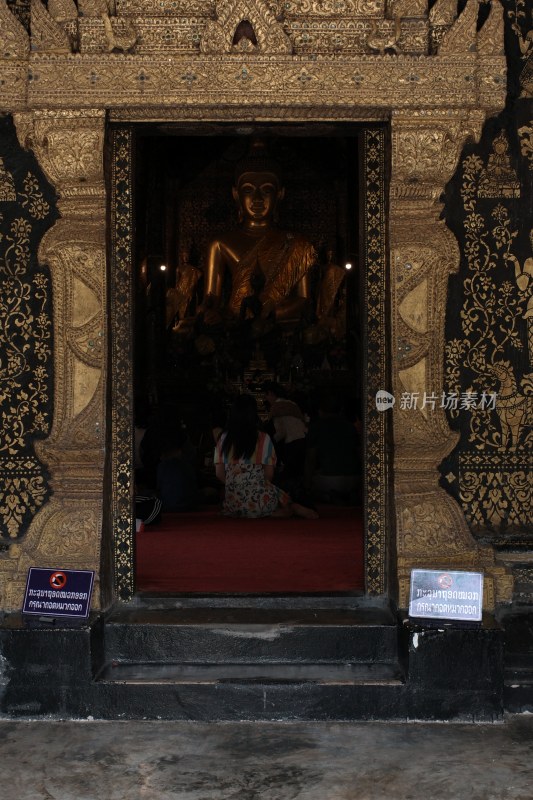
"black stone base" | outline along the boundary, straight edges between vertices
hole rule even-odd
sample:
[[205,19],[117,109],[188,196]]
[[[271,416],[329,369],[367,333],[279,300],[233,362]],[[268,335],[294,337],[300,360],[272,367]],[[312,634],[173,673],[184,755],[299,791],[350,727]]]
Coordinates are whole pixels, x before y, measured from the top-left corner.
[[518,610],[509,609],[501,618],[501,624],[505,632],[504,677],[504,703],[506,710],[515,713],[533,712],[533,607],[529,606]]
[[103,617],[95,615],[84,628],[28,628],[17,614],[6,619],[0,629],[0,689],[1,715],[12,718],[37,717],[114,719],[267,720],[497,720],[503,716],[504,661],[502,629],[489,617],[477,628],[429,627],[398,620],[389,610],[364,608],[359,610],[329,609],[314,612],[244,609],[222,612],[158,611],[156,617],[136,612]]

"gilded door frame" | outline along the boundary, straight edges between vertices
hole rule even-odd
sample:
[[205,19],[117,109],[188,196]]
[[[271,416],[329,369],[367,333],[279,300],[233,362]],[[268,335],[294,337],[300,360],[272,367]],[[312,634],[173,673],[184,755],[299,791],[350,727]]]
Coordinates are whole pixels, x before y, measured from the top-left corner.
[[[391,537],[390,516],[387,512],[390,463],[388,448],[388,415],[376,411],[375,396],[377,391],[388,387],[387,374],[389,346],[386,324],[387,291],[386,228],[386,150],[387,130],[384,124],[366,124],[361,133],[362,151],[360,175],[363,242],[361,272],[364,276],[364,305],[366,312],[364,331],[364,368],[367,391],[364,411],[365,467],[364,473],[365,503],[364,513],[365,533],[365,590],[368,595],[385,595],[389,589],[387,536]],[[135,521],[133,511],[133,346],[132,327],[133,305],[133,149],[135,138],[135,125],[119,124],[111,127],[110,192],[109,222],[110,228],[109,287],[110,309],[110,439],[111,445],[110,476],[114,565],[114,585],[117,600],[129,602],[135,593]]]

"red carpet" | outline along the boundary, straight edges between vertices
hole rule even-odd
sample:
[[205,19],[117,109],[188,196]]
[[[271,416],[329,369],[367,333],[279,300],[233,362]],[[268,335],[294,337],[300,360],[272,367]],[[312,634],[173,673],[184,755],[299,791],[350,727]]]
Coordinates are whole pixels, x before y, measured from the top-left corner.
[[362,516],[360,509],[323,507],[318,520],[264,518],[255,520],[225,518],[218,509],[179,514],[166,514],[158,526],[150,526],[136,537],[136,585],[138,591],[154,593],[321,593],[355,591],[364,589]]

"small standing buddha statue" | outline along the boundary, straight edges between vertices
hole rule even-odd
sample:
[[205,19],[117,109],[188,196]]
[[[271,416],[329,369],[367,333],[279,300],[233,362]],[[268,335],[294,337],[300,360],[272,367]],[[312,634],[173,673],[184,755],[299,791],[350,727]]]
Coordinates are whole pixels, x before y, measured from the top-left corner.
[[183,326],[184,320],[194,312],[194,301],[198,283],[202,275],[201,270],[189,263],[189,258],[187,250],[181,250],[179,264],[176,273],[176,277],[175,286],[167,290],[166,295],[166,324],[167,328],[172,327],[176,329]]

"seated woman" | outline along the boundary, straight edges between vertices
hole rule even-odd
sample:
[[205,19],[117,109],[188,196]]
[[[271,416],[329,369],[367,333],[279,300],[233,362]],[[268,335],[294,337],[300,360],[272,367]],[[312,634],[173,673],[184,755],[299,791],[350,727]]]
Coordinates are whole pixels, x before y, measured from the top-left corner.
[[217,478],[225,485],[224,513],[231,516],[255,518],[264,516],[285,517],[294,515],[310,519],[318,518],[318,514],[312,509],[293,502],[288,494],[271,483],[276,461],[274,446],[268,434],[259,430],[259,423],[256,400],[252,395],[244,394],[238,396],[230,410],[227,427],[217,441],[214,460]]

